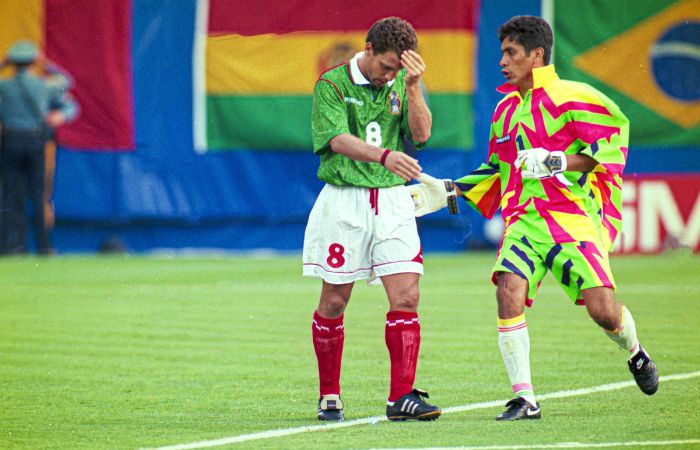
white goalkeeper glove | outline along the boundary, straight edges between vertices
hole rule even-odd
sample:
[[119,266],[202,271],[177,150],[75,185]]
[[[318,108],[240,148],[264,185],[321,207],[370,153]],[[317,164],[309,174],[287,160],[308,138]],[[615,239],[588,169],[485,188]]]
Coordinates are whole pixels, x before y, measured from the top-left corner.
[[449,214],[459,214],[457,203],[456,192],[454,188],[454,183],[450,180],[440,180],[421,172],[417,179],[420,183],[407,186],[415,205],[415,216],[418,217],[437,211],[449,205]]
[[519,151],[515,163],[516,168],[522,169],[522,177],[529,179],[539,179],[555,177],[565,185],[572,185],[562,174],[567,168],[567,162],[565,153],[561,151],[550,151],[543,148],[534,148],[532,149]]

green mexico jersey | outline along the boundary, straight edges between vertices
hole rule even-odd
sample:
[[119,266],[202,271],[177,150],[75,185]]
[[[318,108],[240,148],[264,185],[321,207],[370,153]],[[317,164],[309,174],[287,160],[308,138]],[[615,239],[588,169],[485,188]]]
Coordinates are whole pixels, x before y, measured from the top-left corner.
[[322,74],[316,84],[313,97],[312,118],[312,135],[314,151],[320,158],[318,178],[327,183],[339,186],[387,187],[405,184],[404,180],[377,163],[355,161],[343,155],[333,152],[330,147],[330,140],[336,136],[345,133],[353,135],[372,145],[397,151],[404,151],[403,135],[410,137],[408,125],[408,109],[404,83],[405,70],[401,70],[393,82],[378,89],[370,84],[358,84],[358,80],[353,80],[353,73],[358,74],[356,59],[329,70]]

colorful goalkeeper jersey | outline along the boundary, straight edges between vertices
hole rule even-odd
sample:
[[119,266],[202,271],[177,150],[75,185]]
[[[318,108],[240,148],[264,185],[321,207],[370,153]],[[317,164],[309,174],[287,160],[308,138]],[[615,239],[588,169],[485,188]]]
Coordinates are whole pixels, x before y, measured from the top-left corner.
[[[613,101],[587,84],[558,79],[554,65],[533,69],[533,87],[522,99],[516,87],[505,83],[498,90],[506,95],[497,106],[492,118],[487,162],[469,174],[456,181],[468,203],[488,218],[492,217],[500,206],[506,229],[505,234],[515,237],[527,236],[529,240],[545,243],[560,243],[580,241],[598,242],[604,248],[610,248],[621,226],[621,177],[626,161],[629,131],[628,120]],[[562,173],[566,180],[555,177],[543,179],[524,179],[514,165],[518,150],[529,149],[537,147],[591,156],[599,163],[593,171],[586,173],[570,171]]]
[[317,178],[330,184],[339,186],[386,187],[404,184],[404,180],[377,163],[355,161],[345,156],[332,151],[329,143],[332,138],[343,133],[349,133],[375,146],[404,152],[403,135],[411,136],[408,126],[408,108],[405,90],[405,70],[401,70],[393,81],[380,88],[374,87],[362,74],[357,65],[361,53],[348,63],[333,68],[323,73],[317,82],[314,90],[312,112],[312,135],[314,152],[320,156],[320,164]]

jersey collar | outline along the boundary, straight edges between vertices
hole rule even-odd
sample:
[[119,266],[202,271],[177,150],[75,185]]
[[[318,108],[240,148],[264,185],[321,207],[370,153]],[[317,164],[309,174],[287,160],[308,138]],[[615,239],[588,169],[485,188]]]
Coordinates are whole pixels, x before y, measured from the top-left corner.
[[[369,85],[370,81],[366,79],[359,68],[359,59],[363,56],[364,52],[359,52],[349,61],[350,75],[351,79],[355,85]],[[391,80],[391,81],[387,83],[388,86],[392,86],[395,80]]]
[[[551,82],[559,79],[553,64],[551,64],[546,66],[533,69],[533,89],[547,86]],[[517,85],[512,85],[507,82],[495,89],[500,93],[507,94],[517,91],[518,89]]]

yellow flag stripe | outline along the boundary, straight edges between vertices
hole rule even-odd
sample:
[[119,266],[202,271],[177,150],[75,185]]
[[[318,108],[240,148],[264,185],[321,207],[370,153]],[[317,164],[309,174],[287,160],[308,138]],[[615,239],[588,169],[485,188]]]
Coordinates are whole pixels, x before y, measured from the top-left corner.
[[[10,48],[17,40],[30,40],[43,49],[44,10],[44,0],[3,0],[3,11],[0,15],[0,55],[5,56]],[[10,68],[6,68],[3,74],[6,75]]]
[[[322,71],[348,59],[364,48],[366,33],[362,32],[335,33],[327,32],[297,32],[282,35],[269,34],[251,36],[231,35],[207,37],[206,85],[208,94],[249,95],[310,95],[316,80]],[[474,58],[475,39],[472,33],[467,31],[428,31],[418,33],[419,43],[418,50],[427,66],[424,78],[425,87],[432,93],[472,93],[474,88],[472,63]]]

